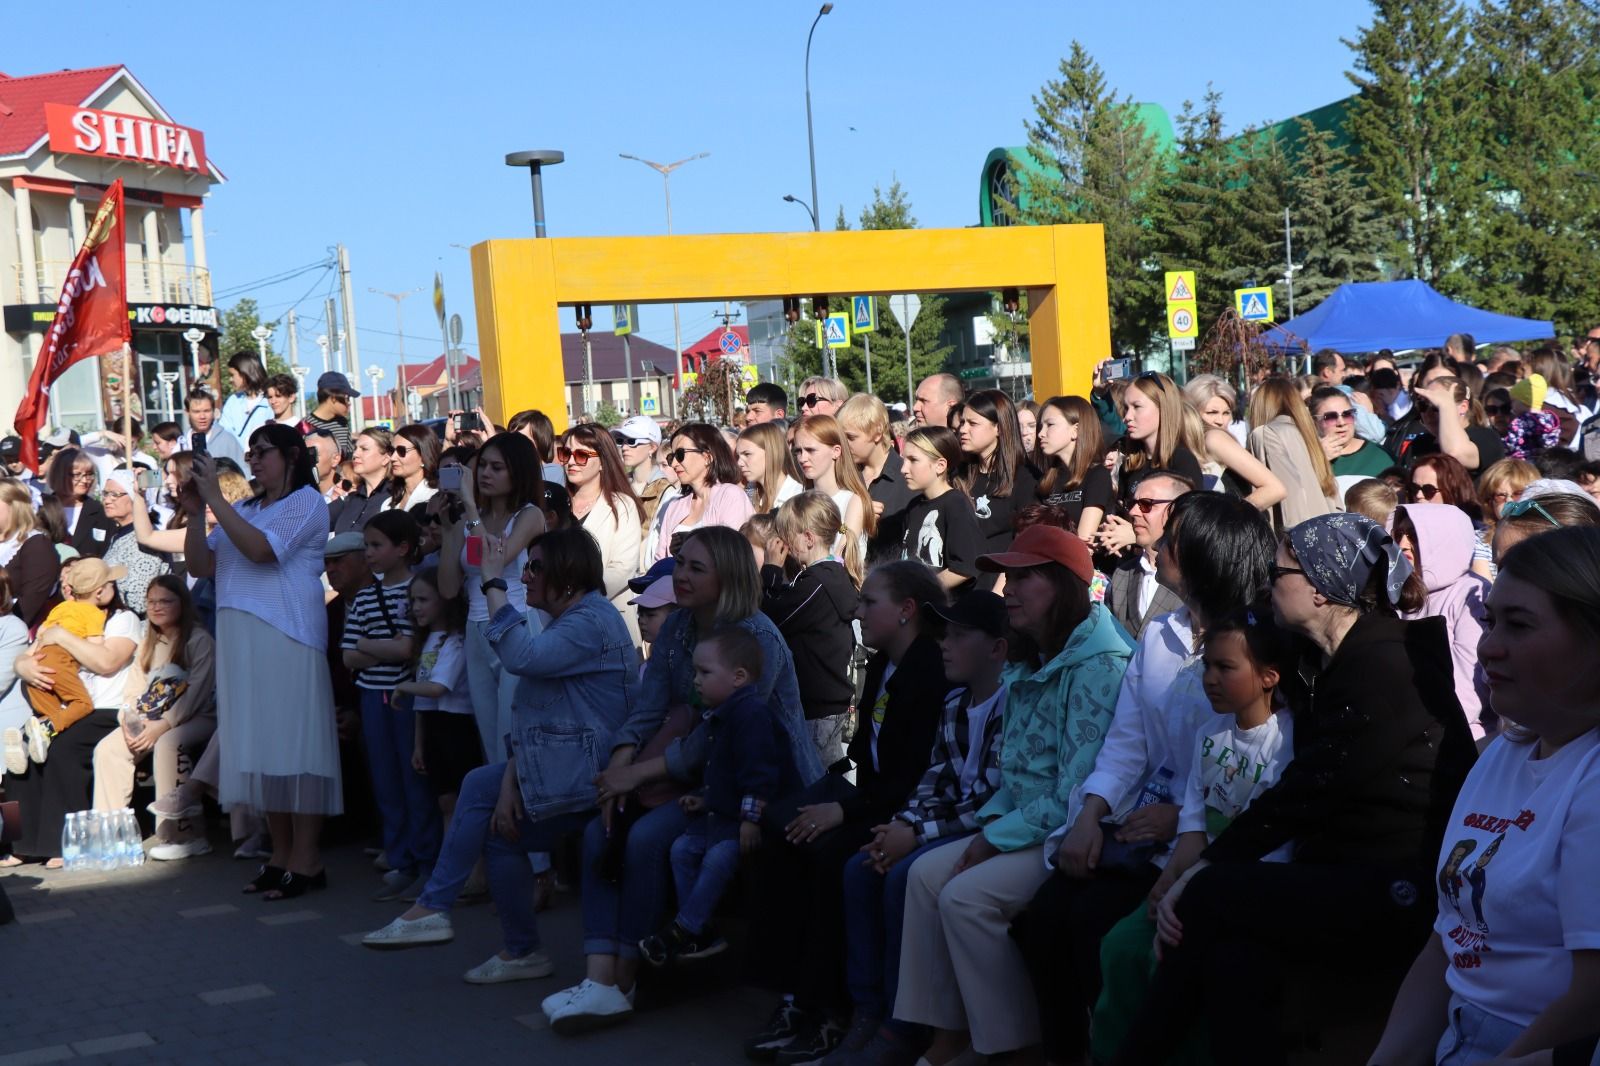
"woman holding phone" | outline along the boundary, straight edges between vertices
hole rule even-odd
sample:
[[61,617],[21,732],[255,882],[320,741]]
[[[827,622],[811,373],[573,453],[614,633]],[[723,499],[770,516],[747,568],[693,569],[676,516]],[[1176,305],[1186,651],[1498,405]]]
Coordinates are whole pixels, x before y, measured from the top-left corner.
[[[495,762],[505,752],[504,738],[510,730],[510,707],[515,684],[511,676],[502,674],[500,663],[485,634],[490,618],[480,573],[485,533],[504,539],[509,565],[519,571],[526,561],[527,544],[544,531],[542,466],[532,440],[521,434],[507,432],[491,437],[463,470],[459,486],[452,492],[442,470],[440,489],[453,497],[445,510],[440,549],[439,590],[448,599],[466,592],[468,607],[466,638],[468,685],[486,757]],[[508,603],[520,613],[528,609],[520,585],[507,591]]]

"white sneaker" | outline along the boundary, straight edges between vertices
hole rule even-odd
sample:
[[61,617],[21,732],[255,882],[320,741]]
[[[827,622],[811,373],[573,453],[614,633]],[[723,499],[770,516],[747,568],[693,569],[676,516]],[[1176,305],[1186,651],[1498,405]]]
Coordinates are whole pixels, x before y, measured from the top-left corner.
[[15,775],[21,775],[27,771],[29,760],[22,730],[17,728],[8,728],[3,731],[3,737],[0,742],[3,747],[3,764],[6,772]]
[[24,724],[23,729],[28,758],[35,764],[45,764],[50,743],[52,739],[46,727],[46,720],[36,716],[30,716]]
[[447,943],[453,939],[453,929],[449,916],[444,913],[437,913],[413,920],[397,918],[386,926],[365,936],[362,941],[362,945],[377,949],[404,948],[418,945]]
[[568,1000],[549,1015],[552,1030],[562,1035],[573,1035],[619,1023],[633,1012],[633,993],[623,994],[616,986],[600,984],[587,978],[576,987]]
[[148,854],[151,859],[159,861],[177,860],[209,854],[214,849],[205,838],[197,838],[185,842],[159,844],[150,848]]
[[147,810],[157,817],[170,820],[180,820],[198,817],[203,813],[202,803],[197,799],[191,800],[183,786],[178,786],[148,805]]
[[555,970],[553,962],[541,952],[536,950],[519,959],[507,960],[497,954],[478,966],[466,972],[462,978],[468,983],[477,984],[492,984],[549,977]]

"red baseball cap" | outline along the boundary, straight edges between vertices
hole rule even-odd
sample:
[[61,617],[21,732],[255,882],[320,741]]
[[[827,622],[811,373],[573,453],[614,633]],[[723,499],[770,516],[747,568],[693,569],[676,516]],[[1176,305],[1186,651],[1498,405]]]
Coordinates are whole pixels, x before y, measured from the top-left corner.
[[1048,524],[1039,524],[1028,527],[1014,538],[1010,551],[980,556],[976,561],[977,568],[987,572],[996,572],[1033,567],[1052,562],[1062,565],[1087,585],[1093,578],[1093,567],[1090,552],[1085,542],[1068,530]]

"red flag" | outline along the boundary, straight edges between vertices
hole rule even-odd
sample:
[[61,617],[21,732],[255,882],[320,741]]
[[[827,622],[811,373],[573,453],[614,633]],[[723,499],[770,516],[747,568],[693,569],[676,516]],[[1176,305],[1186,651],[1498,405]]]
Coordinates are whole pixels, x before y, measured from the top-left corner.
[[72,365],[84,359],[115,351],[132,340],[126,300],[126,268],[123,183],[119,179],[109,188],[96,211],[83,244],[72,263],[58,301],[56,313],[33,370],[25,396],[13,422],[21,441],[21,461],[27,469],[38,470],[38,431],[48,413],[49,388]]

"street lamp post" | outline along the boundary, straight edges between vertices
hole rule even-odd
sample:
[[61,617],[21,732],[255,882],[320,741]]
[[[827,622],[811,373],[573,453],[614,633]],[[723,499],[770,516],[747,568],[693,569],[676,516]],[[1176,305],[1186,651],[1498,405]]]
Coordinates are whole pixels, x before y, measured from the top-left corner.
[[784,202],[794,203],[801,206],[806,210],[812,221],[814,231],[819,231],[818,219],[815,209],[806,201],[791,195],[786,194],[783,198]]
[[420,288],[398,293],[381,290],[369,287],[370,293],[386,296],[394,301],[396,305],[398,348],[398,359],[400,364],[404,366],[404,341],[402,304],[405,299],[422,291]]
[[[662,164],[625,153],[619,153],[621,158],[640,162],[658,172],[663,177],[666,209],[667,235],[671,236],[673,232],[670,193],[670,174],[676,169],[689,162],[708,157],[710,152],[702,152],[669,164]],[[673,302],[675,351],[677,358],[677,365],[681,367],[682,348],[679,304]]]
[[321,351],[322,367],[322,372],[327,373],[329,369],[329,355],[331,342],[328,334],[322,334],[316,337],[315,342]]
[[192,374],[191,387],[198,387],[201,383],[200,343],[204,340],[205,335],[201,330],[191,327],[180,336],[190,345],[192,364]]
[[372,382],[371,389],[373,409],[373,418],[375,422],[381,420],[384,414],[383,407],[380,401],[379,383],[383,378],[385,373],[384,368],[376,364],[367,366],[365,373]]
[[[822,5],[808,33],[805,57],[805,86],[808,144],[811,186],[811,201],[813,205],[819,205],[817,186],[811,96],[809,81],[809,62],[812,40],[816,28],[821,18],[831,12],[834,5],[830,2]],[[817,210],[811,210],[814,231],[820,231]]]
[[305,383],[309,373],[309,367],[298,364],[290,365],[290,372],[295,378],[297,385],[297,412],[302,419],[305,417],[306,408],[305,389]]
[[556,150],[530,150],[510,153],[505,156],[507,166],[528,167],[530,171],[536,237],[543,238],[547,236],[542,188],[542,167],[554,165],[564,162],[564,153]]
[[258,345],[258,352],[264,367],[266,362],[266,355],[267,343],[274,331],[263,325],[259,325],[251,331],[251,335]]

